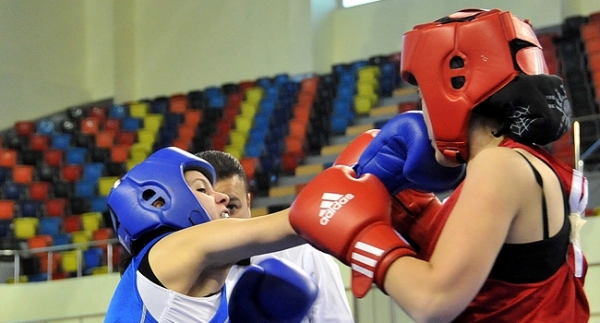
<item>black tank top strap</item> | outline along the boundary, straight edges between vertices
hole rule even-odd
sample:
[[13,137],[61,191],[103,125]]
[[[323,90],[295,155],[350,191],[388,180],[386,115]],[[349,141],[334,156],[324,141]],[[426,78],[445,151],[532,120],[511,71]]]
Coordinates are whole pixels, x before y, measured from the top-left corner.
[[541,188],[542,192],[541,200],[542,198],[542,210],[543,232],[543,239],[549,239],[549,233],[548,214],[546,201],[543,186],[543,180],[541,175],[533,165],[523,154],[516,150],[516,152],[523,157],[533,171],[536,181]]

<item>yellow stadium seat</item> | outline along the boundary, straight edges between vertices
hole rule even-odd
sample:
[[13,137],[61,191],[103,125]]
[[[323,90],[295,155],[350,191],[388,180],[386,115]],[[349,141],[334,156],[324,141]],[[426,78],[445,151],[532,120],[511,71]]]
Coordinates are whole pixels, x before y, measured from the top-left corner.
[[162,125],[164,119],[163,115],[159,114],[155,114],[151,113],[144,116],[144,122],[143,129],[153,132],[156,134],[160,129]]
[[131,146],[129,152],[129,159],[132,160],[139,161],[143,160],[148,157],[152,150],[151,145],[150,147],[148,143],[136,143]]
[[100,196],[108,196],[108,195],[114,184],[119,178],[120,177],[114,176],[104,176],[99,178],[98,183],[98,191]]
[[246,131],[240,131],[236,129],[237,130],[232,130],[229,135],[230,143],[231,146],[238,148],[239,148],[242,152],[244,148],[247,141],[248,136],[248,132]]
[[134,102],[129,105],[129,112],[131,117],[144,118],[148,113],[149,108],[149,104],[148,103],[140,102]]
[[241,103],[240,108],[240,115],[244,116],[252,120],[254,117],[258,109],[258,105],[253,102],[245,101]]
[[231,145],[227,145],[226,147],[225,145],[224,151],[230,154],[234,157],[239,160],[240,159],[243,157],[243,148],[236,147]]
[[92,233],[97,230],[102,226],[102,214],[99,212],[88,212],[81,214],[81,221],[83,230],[87,232]]
[[354,99],[354,107],[356,114],[361,115],[368,115],[373,105],[371,97],[367,96],[355,96]]
[[157,132],[153,132],[153,131],[145,129],[140,129],[137,134],[138,140],[137,144],[145,144],[150,146],[148,147],[152,147],[152,146],[156,140],[157,134]]
[[108,274],[108,266],[99,266],[101,267],[96,267],[92,269],[92,275]]
[[[28,281],[28,277],[25,275],[20,275],[19,278],[19,283],[27,283]],[[10,284],[14,284],[14,277],[9,277],[8,279],[7,277],[6,283]]]
[[262,87],[255,86],[255,87],[248,88],[246,92],[246,100],[255,104],[258,104],[262,98],[264,93],[264,91]]
[[249,133],[250,129],[252,128],[253,122],[253,117],[251,117],[244,115],[237,115],[235,119],[235,129],[238,131],[245,133]]
[[79,258],[80,258],[79,251],[75,250],[71,250],[67,251],[63,251],[61,254],[61,267],[63,271],[71,273],[77,272],[78,268]]
[[22,217],[18,218],[14,218],[13,222],[14,228],[14,233],[16,238],[21,239],[28,239],[35,236],[37,234],[37,230],[39,225],[39,219],[30,217]]
[[[90,242],[92,239],[92,232],[84,231],[77,231],[71,233],[72,242],[73,244],[84,243]],[[88,249],[88,246],[80,246],[80,249],[84,250]]]

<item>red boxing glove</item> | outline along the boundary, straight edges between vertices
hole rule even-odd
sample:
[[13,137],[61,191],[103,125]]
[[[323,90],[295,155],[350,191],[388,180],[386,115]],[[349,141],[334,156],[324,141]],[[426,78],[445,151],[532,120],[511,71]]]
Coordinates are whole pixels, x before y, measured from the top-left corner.
[[391,202],[387,189],[374,175],[366,174],[358,179],[352,167],[337,165],[325,170],[315,177],[299,194],[290,207],[290,222],[295,231],[312,245],[322,251],[330,254],[352,268],[352,291],[356,297],[361,298],[366,294],[374,282],[382,291],[386,272],[391,264],[401,256],[417,256],[411,246],[391,227]]
[[[426,232],[433,217],[441,207],[441,203],[433,193],[410,189],[406,189],[396,194],[393,198],[392,202],[391,223],[396,230],[410,241],[412,246],[423,248],[426,244]],[[351,141],[335,160],[334,165],[343,165],[352,166],[357,163],[362,153],[380,131],[379,129],[372,129],[364,132]]]
[[368,145],[369,145],[375,136],[379,133],[380,129],[371,129],[364,132],[359,135],[349,143],[346,147],[338,156],[332,165],[341,165],[352,166],[357,163],[360,156]]
[[411,189],[407,189],[398,193],[393,197],[392,210],[392,226],[409,241],[413,247],[420,251],[428,244],[427,231],[433,218],[441,208],[442,204],[439,200],[433,193],[420,191]]

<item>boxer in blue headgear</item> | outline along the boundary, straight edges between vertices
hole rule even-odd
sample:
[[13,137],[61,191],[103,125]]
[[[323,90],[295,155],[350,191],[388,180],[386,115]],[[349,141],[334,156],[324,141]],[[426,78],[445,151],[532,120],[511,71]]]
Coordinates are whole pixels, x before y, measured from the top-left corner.
[[[113,223],[113,227],[121,243],[132,254],[132,245],[146,234],[157,230],[168,231],[173,231],[210,221],[211,217],[195,196],[191,188],[186,182],[184,172],[191,170],[199,171],[208,181],[213,186],[216,175],[213,168],[209,163],[186,152],[171,147],[158,151],[150,156],[142,163],[138,165],[116,182],[108,197],[108,203]],[[222,216],[228,217],[227,209],[223,209]]]
[[233,219],[210,221],[229,217],[227,195],[213,191],[213,184],[216,177],[213,167],[204,160],[178,148],[171,147],[158,150],[115,182],[107,200],[115,231],[121,243],[131,255],[107,311],[105,322],[229,322],[236,323],[235,318],[252,317],[265,322],[299,322],[316,299],[317,287],[313,280],[294,265],[278,261],[255,265],[240,277],[242,289],[234,288],[231,295],[249,295],[248,302],[228,308],[225,286],[225,280],[232,265],[241,259],[294,246],[305,242],[291,229],[286,212],[254,219]]

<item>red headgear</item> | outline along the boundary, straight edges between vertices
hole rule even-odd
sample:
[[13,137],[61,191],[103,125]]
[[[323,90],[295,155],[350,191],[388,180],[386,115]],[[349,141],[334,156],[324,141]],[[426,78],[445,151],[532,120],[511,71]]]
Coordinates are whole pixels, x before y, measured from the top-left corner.
[[434,22],[415,26],[413,30],[404,34],[401,61],[401,76],[406,81],[419,86],[427,107],[434,138],[438,147],[446,157],[459,162],[464,162],[468,159],[467,131],[470,114],[473,108],[506,85],[520,73],[531,75],[548,73],[541,47],[529,22],[520,20],[509,12],[499,10],[465,9]]

